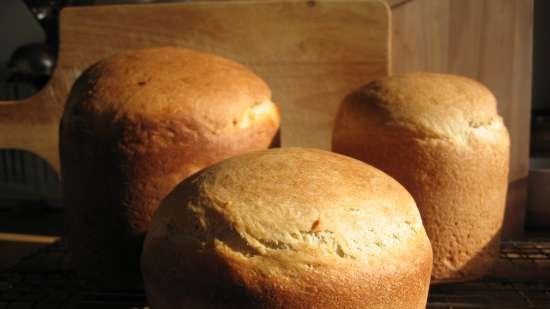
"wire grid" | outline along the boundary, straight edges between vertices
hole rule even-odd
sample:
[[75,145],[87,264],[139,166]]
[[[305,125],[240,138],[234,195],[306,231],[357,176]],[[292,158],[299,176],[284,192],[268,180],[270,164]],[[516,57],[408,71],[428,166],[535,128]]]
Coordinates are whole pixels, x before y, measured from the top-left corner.
[[545,309],[550,308],[550,284],[543,282],[527,282],[508,280],[486,279],[479,282],[452,284],[431,287],[428,302],[427,309],[471,309],[475,308],[510,309]]
[[537,265],[545,264],[550,262],[550,240],[532,240],[528,241],[510,241],[504,242],[501,248],[501,258],[513,263],[514,262],[522,261],[525,262],[530,262]]
[[[70,269],[70,260],[62,241],[39,250],[34,254],[21,260],[15,267],[6,272],[0,274],[0,308],[126,308],[146,308],[146,300],[142,290],[108,290],[95,287],[78,278]],[[429,295],[427,309],[550,309],[550,281],[540,280],[525,280],[488,278],[480,281],[432,286]],[[550,248],[550,241],[515,241],[502,243],[501,260],[512,265],[527,264],[534,268],[550,271]]]

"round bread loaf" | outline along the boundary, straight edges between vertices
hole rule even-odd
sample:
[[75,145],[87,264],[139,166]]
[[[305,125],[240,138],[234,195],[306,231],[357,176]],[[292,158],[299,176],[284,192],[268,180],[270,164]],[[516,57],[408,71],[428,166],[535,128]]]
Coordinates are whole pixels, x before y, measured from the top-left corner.
[[116,286],[140,285],[139,260],[143,238],[153,214],[160,202],[178,183],[191,174],[224,158],[254,150],[265,149],[276,140],[279,124],[278,108],[271,100],[271,92],[265,82],[240,64],[212,55],[181,48],[157,48],[138,50],[115,55],[97,63],[84,72],[74,84],[65,107],[60,129],[60,152],[68,244],[78,271],[89,278],[101,279],[104,284]]
[[155,215],[145,241],[142,259],[142,268],[149,305],[157,309],[179,308],[302,309],[374,309],[416,309],[425,308],[432,264],[432,251],[414,200],[398,182],[382,172],[355,159],[320,150],[293,148],[281,148],[250,153],[223,161],[185,180],[164,200]]
[[460,281],[477,278],[486,274],[499,254],[500,234],[505,207],[509,157],[509,136],[501,118],[497,113],[495,98],[488,89],[476,81],[463,77],[439,74],[421,73],[410,73],[375,81],[349,95],[343,102],[337,116],[333,137],[333,150],[361,160],[386,172],[400,182],[413,196],[419,208],[434,250],[434,265],[431,282]]

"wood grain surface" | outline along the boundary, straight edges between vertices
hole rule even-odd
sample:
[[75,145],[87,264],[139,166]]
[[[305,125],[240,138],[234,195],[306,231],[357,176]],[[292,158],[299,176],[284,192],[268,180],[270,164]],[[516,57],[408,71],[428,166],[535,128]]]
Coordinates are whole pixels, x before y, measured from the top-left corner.
[[165,45],[186,47],[217,54],[245,64],[268,82],[272,89],[274,99],[282,108],[282,144],[324,148],[329,149],[332,123],[337,106],[346,93],[373,79],[387,75],[389,71],[390,22],[389,9],[385,2],[376,0],[321,1],[246,1],[200,2],[172,4],[78,7],[63,9],[60,20],[60,44],[59,61],[52,79],[44,89],[34,96],[22,102],[0,102],[0,148],[16,148],[29,150],[45,158],[59,170],[57,130],[62,108],[72,83],[85,68],[102,58],[124,50]]
[[533,0],[415,0],[403,2],[388,0],[392,4],[398,4],[392,11],[392,64],[394,73],[417,71],[443,72],[468,76],[480,81],[489,87],[497,96],[499,113],[503,116],[511,137],[510,187],[508,197],[508,207],[504,235],[509,236],[519,235],[523,228],[527,184],[530,132],[533,30]]

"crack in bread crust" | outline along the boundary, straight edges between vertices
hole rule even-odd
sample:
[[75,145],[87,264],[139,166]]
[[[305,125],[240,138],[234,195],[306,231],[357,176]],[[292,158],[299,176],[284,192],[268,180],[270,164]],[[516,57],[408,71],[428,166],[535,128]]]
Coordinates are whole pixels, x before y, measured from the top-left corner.
[[[377,170],[356,160],[321,150],[294,148],[282,148],[250,153],[231,158],[202,171],[177,186],[157,210],[145,243],[142,264],[150,304],[160,309],[186,305],[220,308],[301,309],[376,309],[394,308],[420,309],[425,307],[432,261],[431,248],[413,199],[399,183]],[[205,297],[198,299],[184,293],[193,286],[208,286],[215,283],[240,292],[239,302],[216,306],[216,300]]]

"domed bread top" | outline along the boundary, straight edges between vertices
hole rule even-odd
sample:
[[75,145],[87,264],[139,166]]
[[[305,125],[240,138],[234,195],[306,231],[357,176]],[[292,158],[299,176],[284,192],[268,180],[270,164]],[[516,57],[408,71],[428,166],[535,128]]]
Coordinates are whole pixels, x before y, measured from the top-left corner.
[[232,128],[244,129],[257,119],[270,118],[275,122],[279,121],[277,108],[271,101],[271,93],[269,87],[256,75],[240,64],[220,57],[183,48],[164,47],[130,51],[114,55],[97,63],[82,74],[72,89],[67,106],[73,117],[88,117],[96,133],[110,129],[108,124],[124,119],[155,118],[185,120],[190,128],[201,127],[213,133]]
[[410,257],[418,253],[411,249],[410,239],[421,239],[414,245],[428,246],[419,213],[411,196],[399,183],[379,170],[354,159],[326,151],[310,149],[286,148],[252,153],[229,159],[205,170],[184,182],[172,192],[157,211],[148,238],[155,238],[165,234],[169,242],[191,245],[196,248],[208,248],[212,246],[235,258],[247,260],[252,264],[263,262],[271,265],[262,267],[258,271],[287,273],[291,275],[293,267],[304,268],[310,267],[312,263],[345,263],[351,261],[372,265],[383,264],[383,269],[397,268],[395,264],[410,263]]
[[487,88],[478,82],[468,78],[459,76],[434,73],[407,73],[409,74],[396,75],[383,79],[375,81],[352,93],[346,98],[340,113],[357,113],[368,115],[369,120],[373,125],[390,123],[408,130],[421,137],[466,140],[469,134],[473,133],[490,138],[500,138],[500,133],[504,127],[501,117],[497,113],[495,97]]
[[401,185],[383,172],[354,159],[322,150],[294,148],[281,148],[255,152],[231,158],[208,168],[182,182],[162,203],[155,215],[145,241],[141,264],[149,303],[156,308],[215,308],[274,309],[399,308],[416,309],[425,308],[432,263],[432,250],[413,199]]
[[497,113],[495,98],[486,87],[475,81],[464,77],[432,73],[411,73],[388,77],[373,82],[355,91],[345,98],[340,107],[333,132],[332,149],[336,152],[351,156],[378,168],[395,178],[412,194],[421,212],[424,225],[432,244],[435,262],[432,273],[432,283],[460,281],[476,279],[486,275],[498,257],[500,236],[505,209],[509,164],[509,136],[501,118]]

